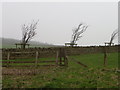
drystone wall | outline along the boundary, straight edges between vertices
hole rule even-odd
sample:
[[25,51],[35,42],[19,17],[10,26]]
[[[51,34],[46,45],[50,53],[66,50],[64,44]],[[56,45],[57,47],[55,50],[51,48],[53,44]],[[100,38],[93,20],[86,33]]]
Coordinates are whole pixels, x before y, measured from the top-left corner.
[[[66,52],[66,55],[75,55],[86,54],[99,53],[103,53],[105,49],[105,47],[103,46],[91,46],[89,47],[59,47],[43,48],[28,48],[24,50],[19,48],[17,49],[12,48],[10,49],[2,49],[2,57],[3,61],[5,59],[9,59],[7,58],[12,59],[23,59],[21,58],[25,59],[30,58],[35,58],[36,56],[36,52],[38,52],[38,56],[39,58],[44,57],[56,57],[57,50],[58,52],[60,48],[64,48]],[[118,52],[118,47],[120,47],[120,46],[116,45],[118,46],[110,46],[112,47],[106,46],[106,50],[108,53],[117,52]]]

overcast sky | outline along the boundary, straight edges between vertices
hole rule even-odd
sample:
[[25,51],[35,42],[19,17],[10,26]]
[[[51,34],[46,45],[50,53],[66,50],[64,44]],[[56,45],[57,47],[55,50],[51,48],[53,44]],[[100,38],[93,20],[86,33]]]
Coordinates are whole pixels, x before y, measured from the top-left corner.
[[[6,3],[3,3],[2,10],[2,37],[7,38],[21,39],[22,35],[21,25],[24,24],[28,24],[32,22],[32,20],[33,20],[37,21],[39,18],[39,22],[37,28],[37,34],[33,39],[33,41],[37,41],[50,43],[55,44],[59,44],[63,45],[65,42],[69,42],[71,40],[72,30],[73,29],[75,28],[82,22],[88,25],[89,26],[87,30],[81,35],[83,36],[77,43],[80,45],[101,45],[110,40],[110,37],[113,31],[118,28],[118,3],[116,2],[56,2],[58,3],[52,2],[40,2],[36,3],[30,2],[23,3],[18,2],[18,3],[13,2],[9,3],[10,2]],[[116,44],[118,41],[117,37],[114,41]]]

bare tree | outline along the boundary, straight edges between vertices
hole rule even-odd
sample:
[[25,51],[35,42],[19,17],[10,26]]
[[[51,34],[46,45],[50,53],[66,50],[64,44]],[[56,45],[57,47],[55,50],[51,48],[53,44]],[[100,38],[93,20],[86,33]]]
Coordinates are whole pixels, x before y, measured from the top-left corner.
[[112,31],[114,32],[112,33],[109,45],[111,46],[112,43],[118,33],[118,29],[114,30],[116,31]]
[[35,32],[38,22],[37,20],[37,22],[33,21],[30,25],[27,25],[23,24],[22,27],[22,47],[24,50],[26,45],[36,34],[36,30]]
[[82,25],[84,24],[80,23],[77,28],[76,27],[73,31],[71,43],[71,47],[72,46],[77,43],[75,42],[77,41],[82,37],[81,34],[86,31],[86,29],[89,27],[86,25]]

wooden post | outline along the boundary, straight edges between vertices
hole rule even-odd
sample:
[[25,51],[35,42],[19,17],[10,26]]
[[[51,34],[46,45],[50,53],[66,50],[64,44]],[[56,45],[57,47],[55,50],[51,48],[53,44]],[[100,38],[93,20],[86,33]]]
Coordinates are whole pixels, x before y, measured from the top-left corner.
[[56,61],[56,65],[58,65],[58,58],[59,52],[57,50]]
[[63,54],[64,58],[64,65],[67,66],[68,66],[68,59],[66,55],[66,50],[63,51],[64,55]]
[[58,64],[62,65],[62,56],[61,49],[60,47],[59,55],[60,63]]
[[65,49],[62,49],[62,55],[64,64],[62,65],[66,66],[66,60]]
[[36,51],[36,55],[35,66],[36,68],[38,61],[38,51]]
[[104,66],[106,66],[107,62],[107,56],[106,45],[104,48]]
[[68,58],[66,56],[66,62],[65,60],[66,63],[67,68],[68,66]]
[[10,52],[8,52],[7,57],[7,68],[9,66],[10,54]]
[[68,59],[65,53],[64,62],[65,66],[69,67],[68,66]]
[[16,46],[16,50],[17,48],[17,44],[15,44]]
[[[58,57],[59,55],[59,65],[61,66],[65,65],[63,66],[67,66],[68,62],[66,56],[65,49],[64,48],[60,48],[59,53]],[[63,64],[63,62],[64,62],[64,63]]]

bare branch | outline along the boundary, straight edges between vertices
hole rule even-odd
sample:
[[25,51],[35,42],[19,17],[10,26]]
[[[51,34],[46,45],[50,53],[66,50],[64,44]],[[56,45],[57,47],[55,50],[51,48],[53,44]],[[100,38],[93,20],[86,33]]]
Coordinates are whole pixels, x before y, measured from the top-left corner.
[[86,28],[87,30],[88,26],[86,26],[81,23],[80,23],[77,28],[76,27],[73,31],[71,43],[73,44],[77,43],[75,42],[77,41],[82,37],[81,34],[86,31]]
[[22,43],[25,44],[27,44],[36,34],[36,30],[35,32],[38,22],[39,21],[35,22],[34,21],[29,25],[25,25],[25,23],[22,27]]
[[117,29],[114,31],[113,32],[111,36],[111,37],[109,45],[110,43],[110,47],[113,41],[117,35],[118,33],[118,29]]

